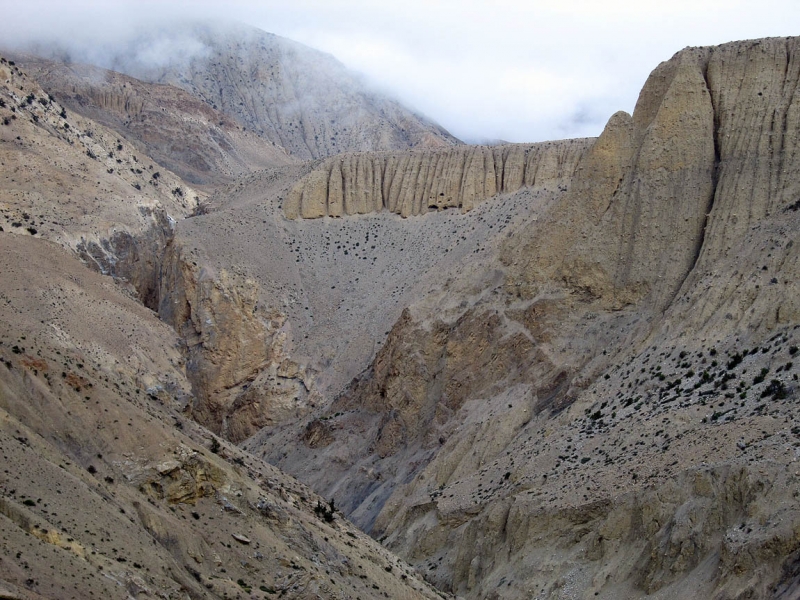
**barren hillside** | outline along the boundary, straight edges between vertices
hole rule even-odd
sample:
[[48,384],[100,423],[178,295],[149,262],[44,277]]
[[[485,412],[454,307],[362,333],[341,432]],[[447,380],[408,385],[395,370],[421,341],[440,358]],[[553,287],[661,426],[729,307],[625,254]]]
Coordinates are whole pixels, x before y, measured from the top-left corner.
[[163,256],[171,242],[176,221],[193,214],[203,196],[102,125],[68,111],[13,61],[0,57],[0,165],[2,169],[0,244],[0,439],[5,468],[0,476],[0,594],[5,598],[213,598],[286,596],[431,598],[440,596],[398,559],[352,526],[322,498],[276,469],[223,441],[184,416],[196,392],[186,374],[186,343],[144,303],[158,307]]
[[[449,146],[460,143],[442,128],[386,97],[369,89],[362,81],[331,56],[290,40],[245,25],[202,23],[178,24],[168,30],[149,32],[132,41],[124,49],[114,49],[106,66],[146,81],[170,84],[183,89],[230,117],[247,129],[285,149],[293,156],[304,160],[322,158],[347,151],[388,150]],[[148,59],[150,48],[170,43],[193,49],[182,53],[171,61],[168,56],[154,64]]]
[[[0,526],[4,584],[12,598],[60,597],[59,585],[76,595],[183,593],[195,597],[282,593],[297,597],[430,597],[436,593],[468,598],[797,598],[800,594],[799,261],[800,199],[800,43],[796,38],[759,40],[683,50],[651,72],[632,114],[615,113],[599,138],[489,147],[456,145],[445,132],[363,92],[337,64],[287,40],[239,29],[215,32],[191,26],[203,51],[155,71],[131,55],[117,66],[140,78],[35,62],[37,74],[62,92],[65,105],[16,65],[0,61],[0,202],[4,267],[0,300],[0,406],[6,416]],[[185,119],[193,154],[208,170],[166,143]],[[265,139],[291,151],[292,157],[250,151]],[[203,172],[208,194],[184,182]],[[97,508],[97,525],[84,522],[86,505]],[[329,524],[324,497],[341,510]],[[384,546],[357,532],[344,515]]]
[[190,184],[203,185],[226,183],[239,176],[258,169],[294,163],[283,148],[245,129],[233,119],[185,91],[170,85],[152,84],[114,72],[87,65],[58,63],[27,55],[15,58],[33,78],[69,110],[73,111],[115,130],[137,145],[138,150],[147,154]]
[[[798,48],[796,40],[775,39],[682,51],[652,72],[633,115],[618,113],[577,165],[576,176],[524,203],[528,190],[489,201],[493,210],[507,202],[535,216],[512,222],[481,261],[458,260],[405,311],[367,369],[340,393],[326,411],[297,425],[263,431],[244,445],[338,500],[358,523],[427,573],[440,587],[468,597],[677,597],[706,593],[714,597],[793,597],[797,592],[797,449],[798,254],[797,121]],[[458,217],[465,232],[474,212]]]

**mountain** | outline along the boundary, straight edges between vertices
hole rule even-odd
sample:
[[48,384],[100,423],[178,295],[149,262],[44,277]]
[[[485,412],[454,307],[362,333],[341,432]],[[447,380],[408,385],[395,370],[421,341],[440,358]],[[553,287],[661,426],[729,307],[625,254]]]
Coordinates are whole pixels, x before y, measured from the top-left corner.
[[[772,39],[684,50],[657,68],[645,84],[633,115],[617,113],[562,180],[509,190],[454,218],[453,232],[469,244],[475,219],[504,231],[470,257],[438,261],[426,288],[420,285],[365,369],[337,394],[330,406],[302,421],[262,430],[243,446],[338,500],[354,521],[426,573],[442,589],[474,598],[562,597],[568,588],[581,595],[603,597],[684,597],[701,593],[716,597],[795,597],[799,580],[796,457],[798,306],[797,102],[800,56],[796,39]],[[299,185],[300,216],[319,216],[313,206],[330,206],[332,171],[325,166],[319,178],[309,174]],[[486,150],[494,168],[478,168],[471,189],[495,190],[506,162]],[[438,239],[434,216],[408,210],[408,228],[426,228],[428,244]],[[424,177],[403,178],[397,197],[420,198],[423,213],[430,209],[428,187],[416,194],[409,188]],[[377,209],[390,222],[395,193],[377,192],[367,176],[365,194],[383,198]],[[329,232],[336,221],[312,220],[304,227]],[[327,196],[315,190],[327,180]]]
[[205,197],[101,124],[67,111],[14,62],[0,57],[0,163],[3,184],[0,199],[0,444],[4,462],[0,480],[0,597],[14,599],[66,598],[261,597],[442,597],[405,564],[346,521],[330,499],[323,499],[289,476],[220,439],[185,416],[194,394],[186,373],[185,342],[145,304],[158,303],[161,257],[171,241],[176,220],[191,216]]
[[[149,82],[169,84],[184,90],[231,118],[246,129],[283,148],[291,155],[302,160],[317,159],[348,151],[391,150],[448,146],[460,143],[445,130],[381,94],[372,91],[357,77],[331,56],[290,40],[244,25],[202,23],[179,25],[142,34],[119,49],[112,49],[105,66]],[[173,48],[180,45],[182,52],[152,58],[159,48]]]
[[[799,41],[795,38],[764,39],[682,50],[651,72],[633,112],[614,114],[598,139],[467,147],[438,137],[426,147],[374,143],[385,125],[371,126],[367,110],[347,152],[330,156],[282,116],[260,131],[265,71],[245,70],[291,44],[264,34],[214,38],[192,25],[184,53],[159,65],[143,59],[136,43],[105,80],[146,97],[186,98],[161,121],[179,131],[181,115],[219,114],[228,138],[231,169],[196,188],[180,177],[190,163],[130,124],[123,100],[79,102],[87,83],[59,74],[66,107],[17,66],[0,60],[0,166],[4,263],[0,384],[8,471],[3,482],[4,585],[17,597],[57,597],[66,567],[85,576],[69,588],[80,597],[99,590],[90,574],[113,567],[114,593],[142,595],[181,588],[191,596],[280,591],[297,597],[454,595],[465,598],[795,598],[800,592],[798,349],[800,345],[798,123]],[[293,155],[262,169],[244,151],[246,139],[290,149]],[[297,109],[310,124],[328,109],[330,127],[353,127],[322,95]],[[218,156],[219,140],[187,125],[197,156]],[[117,503],[94,530],[77,507],[99,505],[101,497]],[[64,503],[62,489],[76,490],[81,503]],[[209,95],[214,79],[224,82],[218,101]],[[356,531],[344,515],[384,547]]]
[[229,182],[239,176],[257,170],[295,162],[284,149],[251,132],[245,131],[236,121],[185,91],[170,85],[149,83],[111,71],[84,64],[67,64],[50,61],[30,55],[14,55],[15,61],[66,108],[116,131],[142,151],[192,185],[217,185]]

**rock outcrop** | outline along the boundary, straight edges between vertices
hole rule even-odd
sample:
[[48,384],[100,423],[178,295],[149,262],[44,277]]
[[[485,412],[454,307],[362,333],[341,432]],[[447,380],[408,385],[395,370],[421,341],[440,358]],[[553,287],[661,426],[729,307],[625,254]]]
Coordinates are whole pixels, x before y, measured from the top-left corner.
[[246,439],[264,426],[302,417],[318,400],[311,373],[289,357],[290,332],[286,329],[286,315],[274,310],[267,311],[260,301],[258,283],[240,273],[223,271],[218,272],[177,238],[168,243],[159,278],[160,284],[158,314],[180,334],[185,343],[187,356],[187,375],[192,383],[195,396],[191,409],[192,417],[214,432],[236,442]]
[[450,149],[386,154],[357,154],[341,156],[325,160],[295,185],[284,203],[284,212],[288,219],[331,217],[387,211],[406,217],[449,208],[459,208],[463,213],[496,194],[516,192],[523,187],[548,186],[557,187],[572,177],[582,156],[593,141],[587,139],[524,145],[454,147]]

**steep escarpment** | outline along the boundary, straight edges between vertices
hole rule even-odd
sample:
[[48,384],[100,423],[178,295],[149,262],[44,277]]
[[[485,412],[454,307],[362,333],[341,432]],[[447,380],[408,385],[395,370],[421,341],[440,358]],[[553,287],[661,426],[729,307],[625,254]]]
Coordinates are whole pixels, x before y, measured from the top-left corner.
[[587,139],[524,145],[513,145],[490,147],[475,146],[399,154],[358,154],[328,159],[295,184],[284,203],[284,213],[289,219],[302,218],[337,217],[386,210],[406,217],[449,208],[458,208],[464,213],[495,194],[516,192],[523,187],[557,187],[574,175],[578,162],[592,141]]
[[614,116],[584,162],[566,199],[547,218],[547,236],[526,234],[527,244],[507,244],[505,263],[519,261],[521,278],[532,282],[538,278],[561,280],[576,289],[620,306],[648,297],[648,303],[661,310],[668,305],[693,266],[701,246],[708,213],[713,203],[716,181],[715,115],[711,95],[705,82],[704,73],[710,49],[685,50],[655,69],[643,88],[632,117],[621,112]]
[[[176,24],[168,29],[150,31],[120,48],[111,48],[105,66],[149,82],[167,83],[183,89],[265,139],[287,150],[291,155],[303,160],[323,158],[343,152],[393,150],[410,148],[450,146],[459,142],[442,128],[405,108],[396,102],[370,90],[353,74],[331,56],[289,40],[245,25],[203,22],[192,24]],[[153,46],[179,45],[188,49],[181,56],[153,62],[149,49]]]
[[16,61],[52,95],[67,108],[119,132],[140,150],[193,186],[225,183],[240,175],[256,170],[293,162],[284,149],[252,132],[246,131],[233,119],[182,89],[170,85],[152,84],[111,71],[87,65],[59,63],[28,55],[16,57]]
[[800,120],[800,43],[796,38],[760,40],[715,48],[709,59],[706,75],[718,125],[716,137],[719,159],[716,192],[696,264],[685,285],[686,297],[675,309],[675,320],[684,319],[690,326],[707,330],[739,328],[766,329],[797,322],[800,315],[797,276],[796,219],[800,194],[800,158],[798,147]]
[[795,242],[800,226],[796,196],[798,40],[774,39],[682,51],[656,69],[646,83],[633,115],[618,113],[580,159],[573,177],[538,204],[536,217],[512,224],[483,262],[463,267],[408,308],[369,367],[349,384],[325,412],[303,422],[302,432],[282,430],[249,441],[247,446],[336,498],[360,524],[426,572],[440,587],[470,597],[685,597],[701,593],[714,597],[791,597],[796,594],[798,535],[792,500],[800,491],[794,467],[797,439],[798,256]]
[[290,358],[286,350],[289,334],[286,328],[286,315],[276,310],[266,310],[259,297],[259,286],[255,281],[234,270],[218,272],[178,237],[171,240],[167,246],[159,277],[159,296],[158,313],[162,320],[171,325],[182,338],[186,348],[187,372],[195,394],[190,411],[193,418],[214,432],[236,442],[247,438],[266,425],[301,417],[318,399],[313,386],[313,378],[303,365]]

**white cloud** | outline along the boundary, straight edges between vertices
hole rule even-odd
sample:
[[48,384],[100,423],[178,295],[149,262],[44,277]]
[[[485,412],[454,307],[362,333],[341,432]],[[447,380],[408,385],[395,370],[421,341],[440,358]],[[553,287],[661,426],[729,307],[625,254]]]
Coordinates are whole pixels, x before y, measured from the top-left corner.
[[228,2],[134,1],[101,2],[88,0],[60,1],[31,0],[5,8],[0,26],[0,38],[9,42],[32,36],[54,36],[64,40],[112,40],[144,20],[183,17],[236,19],[334,54],[349,67],[365,74],[369,81],[464,138],[527,141],[598,134],[608,117],[618,109],[631,111],[647,74],[660,62],[687,45],[709,45],[739,39],[793,34],[800,17],[800,4],[793,0],[673,0],[669,2],[646,0],[498,0],[406,0],[402,2],[293,0],[233,0]]

